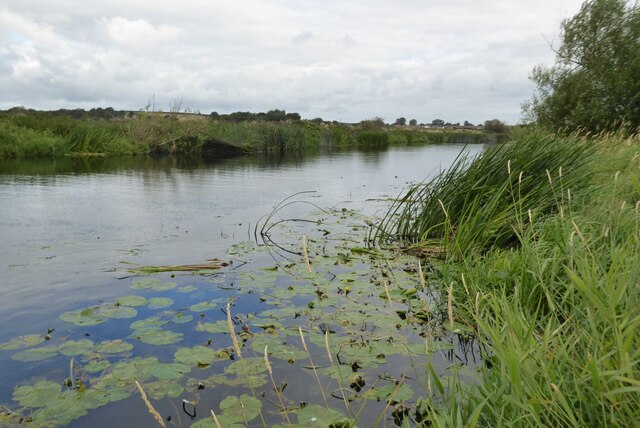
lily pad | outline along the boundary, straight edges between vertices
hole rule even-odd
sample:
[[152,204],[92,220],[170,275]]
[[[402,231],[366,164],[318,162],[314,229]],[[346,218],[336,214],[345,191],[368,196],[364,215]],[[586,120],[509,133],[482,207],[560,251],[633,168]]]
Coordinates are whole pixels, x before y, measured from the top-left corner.
[[148,300],[148,307],[151,309],[155,309],[164,308],[170,306],[174,303],[173,299],[169,298],[160,297],[156,297]]
[[228,360],[230,356],[229,352],[225,348],[217,351],[204,346],[195,346],[189,349],[188,347],[178,349],[175,354],[175,361],[193,366],[204,367],[210,365],[215,361]]
[[245,425],[259,415],[262,407],[262,402],[256,398],[247,394],[244,394],[239,397],[231,396],[225,398],[220,404],[221,413],[218,417],[220,423],[224,426],[228,426],[237,423]]
[[211,333],[229,333],[229,326],[227,320],[219,320],[213,323],[203,322],[199,322],[196,327],[196,331],[205,331]]
[[219,299],[213,299],[215,300],[201,302],[197,304],[192,305],[190,308],[191,311],[196,312],[200,312],[214,309],[220,305],[218,304],[222,301]]
[[189,293],[194,291],[197,290],[197,287],[190,285],[188,286],[184,286],[177,289],[176,291],[180,293]]
[[45,380],[41,380],[32,385],[23,385],[16,388],[13,394],[13,399],[24,407],[39,407],[44,406],[46,402],[61,393],[62,388],[60,384]]
[[144,343],[152,345],[166,345],[176,343],[182,340],[184,334],[175,332],[168,330],[159,330],[152,329],[148,330],[135,332],[131,335]]
[[146,392],[155,400],[160,400],[166,397],[175,398],[179,397],[184,391],[184,387],[178,383],[168,380],[160,380],[155,382],[147,383],[144,386]]
[[137,315],[137,311],[133,308],[127,306],[117,305],[108,303],[103,305],[91,307],[79,310],[66,312],[59,316],[64,321],[69,322],[81,326],[91,326],[99,324],[111,318],[121,319],[124,318],[132,318]]
[[109,340],[101,342],[95,349],[96,352],[103,354],[112,354],[125,352],[129,351],[133,349],[133,345],[127,342],[117,339],[119,340]]
[[141,296],[135,295],[127,295],[117,299],[116,302],[120,304],[120,305],[134,307],[145,305],[147,303],[147,299]]
[[0,350],[7,350],[22,349],[34,346],[39,344],[45,340],[43,336],[37,335],[26,335],[22,336],[16,337],[7,342],[0,344]]
[[314,404],[310,404],[297,411],[297,418],[299,426],[314,428],[325,428],[330,426],[335,421],[341,420],[345,418],[343,414],[335,410],[322,406]]
[[178,363],[158,363],[158,364],[151,366],[148,372],[155,377],[161,379],[178,379],[187,373],[191,372],[191,367],[187,365]]
[[40,348],[33,348],[24,350],[13,355],[11,358],[16,361],[29,362],[38,361],[54,357],[57,353],[57,348],[51,347],[44,347]]
[[389,400],[392,398],[396,402],[401,402],[409,400],[413,397],[414,393],[413,388],[407,384],[403,384],[399,387],[395,384],[390,384],[372,388],[364,393],[364,398],[371,398]]
[[225,372],[229,374],[235,374],[239,376],[254,376],[266,372],[265,360],[261,357],[250,357],[248,358],[243,358],[233,363],[226,367]]
[[109,362],[104,360],[94,360],[87,364],[82,367],[86,372],[91,373],[98,373],[103,371],[108,367],[110,366]]
[[149,317],[144,319],[138,320],[130,324],[130,328],[134,330],[146,330],[153,329],[158,330],[169,322],[164,320],[157,316],[152,316],[154,317]]
[[157,291],[165,291],[170,290],[177,287],[177,283],[162,283],[159,279],[155,278],[147,278],[141,279],[135,281],[131,286],[132,289],[149,289]]
[[65,342],[59,346],[59,352],[64,355],[69,356],[80,355],[90,353],[94,345],[93,341],[86,339],[82,339],[80,340],[71,340]]

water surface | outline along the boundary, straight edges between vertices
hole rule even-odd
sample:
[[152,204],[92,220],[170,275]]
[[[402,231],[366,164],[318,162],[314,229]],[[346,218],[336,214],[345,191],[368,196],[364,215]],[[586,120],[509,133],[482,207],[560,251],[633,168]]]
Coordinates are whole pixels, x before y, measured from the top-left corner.
[[[33,161],[0,161],[0,343],[20,335],[45,333],[55,328],[55,335],[79,335],[58,318],[60,314],[130,293],[131,280],[128,265],[169,265],[198,263],[217,257],[229,259],[224,251],[234,244],[253,239],[255,224],[280,201],[297,192],[314,191],[299,197],[322,208],[344,208],[368,215],[382,214],[389,204],[385,199],[396,197],[408,183],[424,180],[450,164],[463,149],[477,154],[483,147],[451,144],[372,151],[354,151],[278,157],[245,157],[212,162],[175,160],[170,158],[72,159]],[[14,387],[27,379],[46,375],[53,365],[44,363],[23,364],[10,361],[7,351],[0,351],[0,403],[10,403]],[[313,218],[319,210],[308,204],[295,204],[278,212],[275,218]],[[98,331],[102,339],[127,337],[130,319]],[[230,297],[230,292],[209,287],[181,303],[187,305],[198,300]],[[129,405],[126,400],[92,412],[95,424],[108,426],[113,420],[100,415],[115,407],[126,413]],[[176,282],[197,287],[211,278],[177,275]],[[237,310],[251,311],[258,303],[256,298],[240,302]],[[57,378],[64,378],[65,368],[61,368]],[[230,274],[225,282],[239,281]],[[144,352],[153,353],[154,347],[143,348]],[[251,271],[249,263],[242,270]],[[138,319],[146,313],[139,310]]]

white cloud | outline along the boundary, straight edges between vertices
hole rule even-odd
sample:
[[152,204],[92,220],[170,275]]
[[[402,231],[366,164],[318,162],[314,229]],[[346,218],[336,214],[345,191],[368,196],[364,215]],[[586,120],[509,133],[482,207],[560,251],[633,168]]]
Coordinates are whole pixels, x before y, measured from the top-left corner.
[[419,0],[391,1],[244,0],[233,2],[188,0],[180,3],[167,0],[110,1],[98,0],[81,4],[68,0],[51,1],[45,8],[39,0],[24,0],[0,7],[0,109],[18,105],[43,108],[111,106],[129,109],[139,109],[153,93],[160,107],[167,109],[173,99],[182,99],[184,107],[223,112],[283,108],[310,117],[354,121],[379,115],[390,121],[400,116],[428,121],[438,116],[447,120],[477,122],[496,116],[513,123],[520,117],[520,105],[533,91],[527,75],[536,64],[553,62],[553,54],[544,39],[558,39],[560,20],[572,16],[581,5],[581,0],[496,0],[485,2],[454,0],[443,2]]

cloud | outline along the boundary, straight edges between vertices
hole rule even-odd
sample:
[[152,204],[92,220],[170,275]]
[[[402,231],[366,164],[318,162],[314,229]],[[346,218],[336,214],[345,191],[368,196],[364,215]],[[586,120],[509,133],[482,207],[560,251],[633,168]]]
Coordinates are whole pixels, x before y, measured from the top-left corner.
[[320,3],[310,0],[243,0],[235,2],[205,2],[190,0],[178,3],[167,0],[112,1],[98,0],[81,4],[68,0],[56,1],[56,7],[43,7],[38,0],[24,0],[0,7],[0,109],[20,105],[39,108],[112,106],[116,108],[138,109],[154,94],[158,105],[167,110],[174,99],[182,99],[186,108],[223,112],[283,108],[310,117],[354,121],[379,115],[390,121],[402,116],[428,122],[437,116],[450,121],[482,121],[493,116],[515,123],[520,116],[520,105],[533,91],[527,75],[536,64],[553,62],[553,55],[544,39],[557,39],[561,19],[572,16],[579,8],[581,0],[496,0],[481,3],[470,0],[452,0],[444,2],[374,0],[328,1]]

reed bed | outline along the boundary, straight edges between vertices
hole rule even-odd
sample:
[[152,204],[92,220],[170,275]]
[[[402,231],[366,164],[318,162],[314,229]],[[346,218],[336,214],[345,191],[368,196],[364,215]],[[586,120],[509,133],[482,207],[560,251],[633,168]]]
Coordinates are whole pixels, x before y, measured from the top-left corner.
[[588,138],[560,137],[531,133],[518,136],[512,145],[491,149],[473,162],[462,157],[453,167],[428,183],[412,188],[386,218],[378,238],[445,242],[448,248],[447,257],[438,264],[432,281],[455,302],[456,318],[472,326],[484,355],[478,383],[470,384],[455,376],[433,380],[438,394],[426,398],[425,418],[431,426],[593,426],[636,427],[640,410],[640,181],[640,139],[608,134]]

